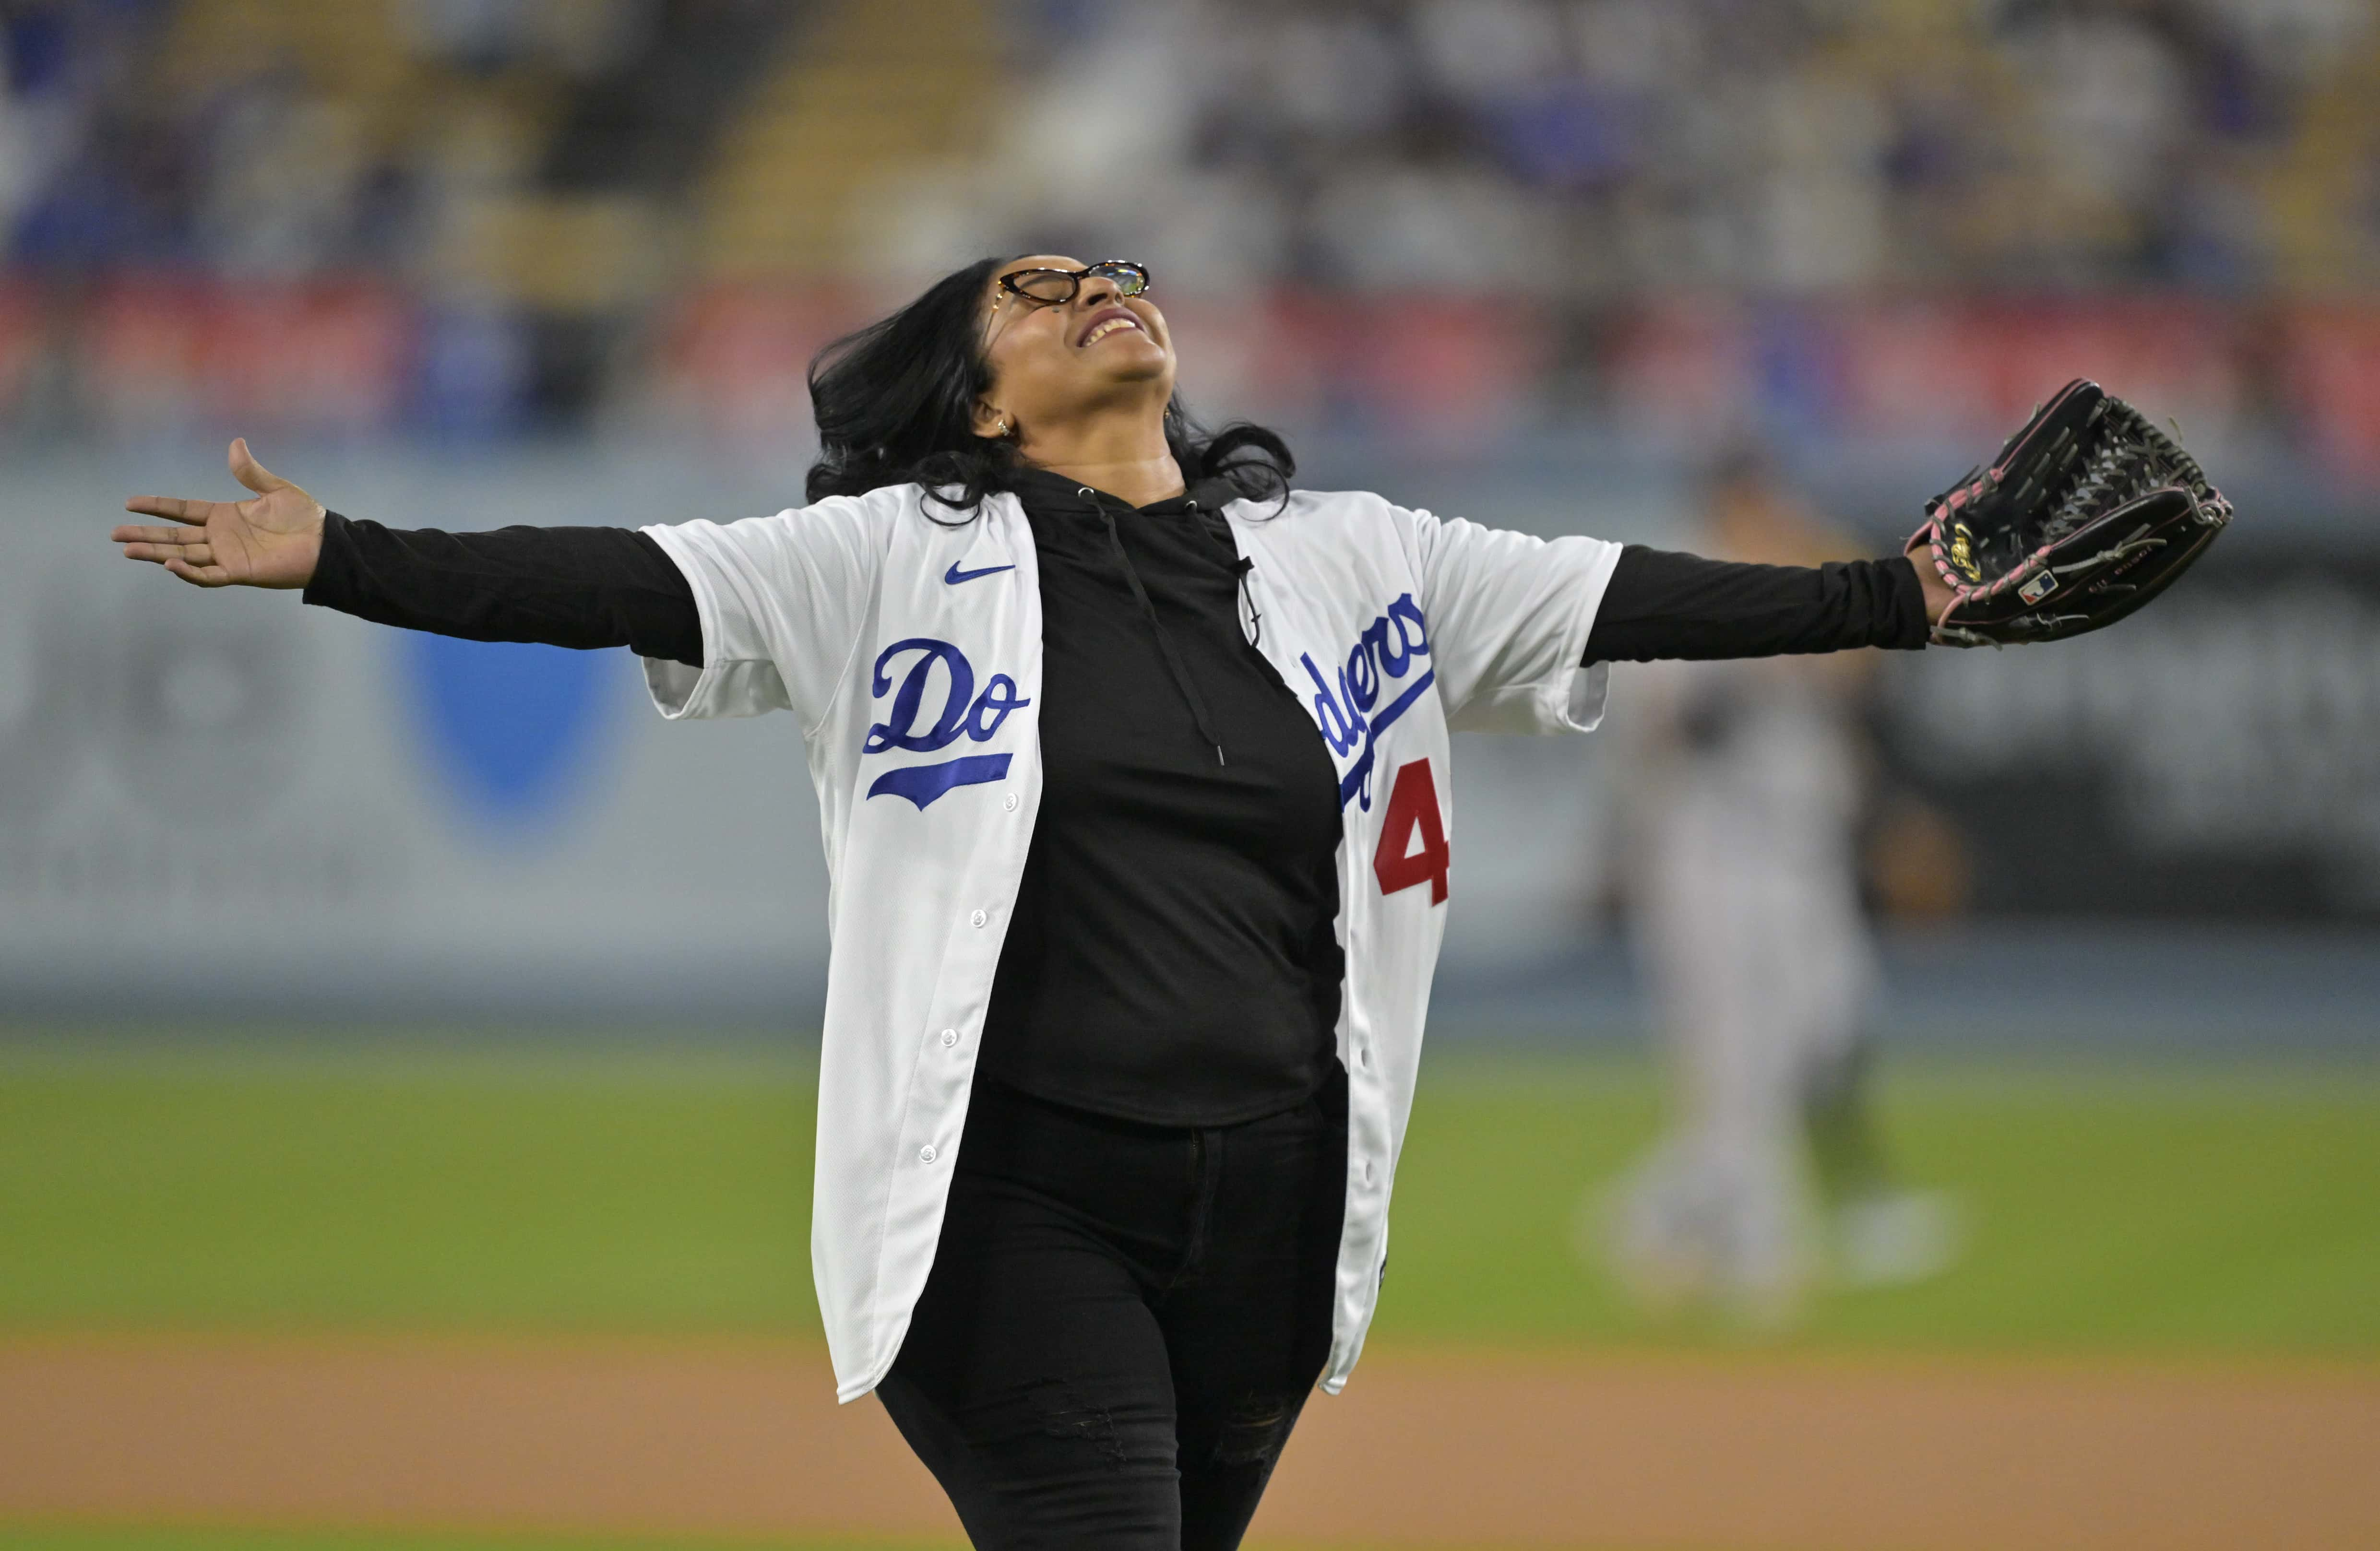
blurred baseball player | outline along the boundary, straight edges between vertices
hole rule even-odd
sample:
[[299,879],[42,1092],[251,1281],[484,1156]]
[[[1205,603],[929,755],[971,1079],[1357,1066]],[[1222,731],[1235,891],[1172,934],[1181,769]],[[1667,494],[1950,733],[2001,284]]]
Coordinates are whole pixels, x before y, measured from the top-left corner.
[[[1866,1011],[1876,979],[1874,949],[1859,900],[1856,838],[1867,780],[1855,720],[1871,661],[1862,654],[1741,662],[1669,661],[1639,670],[1647,713],[1636,719],[1627,880],[1636,939],[1670,1048],[1675,1111],[1671,1129],[1622,1187],[1609,1215],[1610,1254],[1623,1280],[1652,1307],[1709,1302],[1755,1326],[1787,1321],[1822,1268],[1854,1285],[1922,1278],[1948,1263],[1954,1237],[1945,1200],[1892,1187],[1866,1107]],[[1738,453],[1718,466],[1706,494],[1707,545],[1731,560],[1815,565],[1844,550],[1785,499],[1758,458]]]

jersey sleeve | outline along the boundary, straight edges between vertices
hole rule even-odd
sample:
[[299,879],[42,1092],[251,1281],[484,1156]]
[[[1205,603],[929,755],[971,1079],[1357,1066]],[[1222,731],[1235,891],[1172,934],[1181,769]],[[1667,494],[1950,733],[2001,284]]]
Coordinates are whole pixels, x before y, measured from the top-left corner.
[[890,516],[883,501],[838,497],[813,506],[724,524],[698,521],[644,528],[685,575],[699,614],[704,651],[701,666],[645,659],[648,686],[662,715],[673,719],[754,716],[783,708],[797,715],[806,736],[823,720],[842,685],[866,617],[884,553]]
[[1585,732],[1600,721],[1608,680],[1604,665],[1586,665],[1586,642],[1621,550],[1619,544],[1579,536],[1549,539],[1416,511],[1414,531],[1437,682],[1453,730],[1528,733]]

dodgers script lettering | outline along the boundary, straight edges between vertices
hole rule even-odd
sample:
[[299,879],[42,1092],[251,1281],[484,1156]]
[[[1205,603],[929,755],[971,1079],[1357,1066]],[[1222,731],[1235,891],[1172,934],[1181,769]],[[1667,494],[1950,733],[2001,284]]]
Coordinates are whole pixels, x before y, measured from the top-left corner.
[[[1300,658],[1316,691],[1312,698],[1315,719],[1335,759],[1355,756],[1341,776],[1341,806],[1357,799],[1365,811],[1370,810],[1375,746],[1378,736],[1403,715],[1434,683],[1434,669],[1420,666],[1431,653],[1424,613],[1407,592],[1392,601],[1382,614],[1361,631],[1343,665],[1334,664],[1329,676],[1308,653]],[[1386,706],[1379,703],[1393,689]],[[1422,670],[1406,684],[1417,666]]]
[[[1033,703],[1018,695],[1015,681],[1006,673],[992,673],[978,696],[974,668],[963,651],[951,643],[929,637],[910,637],[890,645],[876,658],[871,675],[871,697],[876,699],[892,697],[886,719],[868,727],[862,751],[870,755],[899,751],[935,754],[963,737],[978,744],[990,741],[1012,713]],[[908,798],[921,810],[954,787],[995,782],[1008,774],[1011,754],[968,755],[931,764],[902,766],[883,772],[869,786],[868,795],[890,794]],[[899,660],[913,655],[895,688],[892,669]],[[934,717],[920,724],[930,697],[941,694]]]

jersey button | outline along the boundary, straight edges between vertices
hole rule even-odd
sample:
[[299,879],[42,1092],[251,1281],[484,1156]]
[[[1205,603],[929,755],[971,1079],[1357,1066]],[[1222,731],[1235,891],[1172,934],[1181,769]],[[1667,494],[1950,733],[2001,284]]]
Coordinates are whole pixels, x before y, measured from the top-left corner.
[[1375,1174],[1375,1167],[1373,1161],[1366,1159],[1363,1166],[1363,1178],[1366,1184],[1369,1185],[1374,1181]]
[[956,1030],[947,1028],[941,1032],[940,1037],[941,1045],[945,1048],[954,1047],[958,1041],[958,1034]]
[[1010,793],[1004,797],[1003,806],[1006,811],[1014,812],[1018,808],[1020,800],[1015,794]]
[[937,1149],[930,1144],[920,1147],[918,1155],[921,1163],[929,1164],[934,1162],[938,1156]]
[[972,926],[979,928],[984,927],[988,920],[988,915],[984,910],[977,909],[971,915],[969,919]]

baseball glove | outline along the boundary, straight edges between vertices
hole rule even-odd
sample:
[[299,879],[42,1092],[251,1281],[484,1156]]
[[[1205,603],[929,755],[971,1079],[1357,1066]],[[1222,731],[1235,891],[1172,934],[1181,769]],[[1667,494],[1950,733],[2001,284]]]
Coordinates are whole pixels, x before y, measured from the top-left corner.
[[1912,537],[1907,552],[1922,565],[1921,545],[1955,597],[1931,635],[1937,644],[1966,647],[2056,640],[2101,628],[2137,610],[2179,577],[2210,545],[2233,516],[2230,503],[2211,486],[2194,459],[2138,411],[2089,381],[2069,383],[2010,438],[1990,467],[1975,471],[1927,504],[1928,521]]

